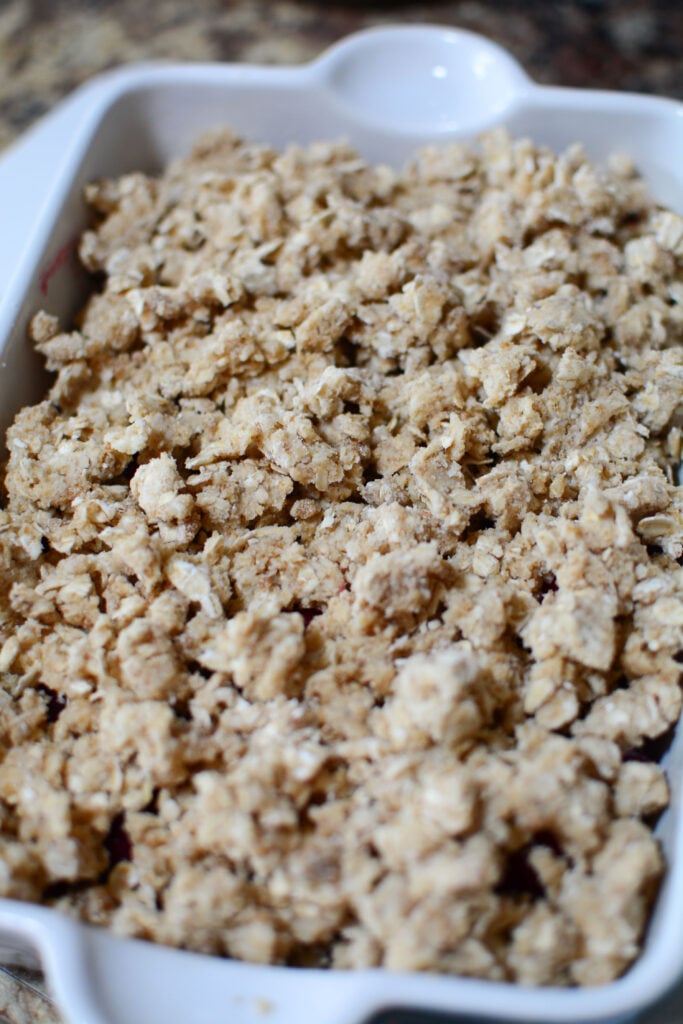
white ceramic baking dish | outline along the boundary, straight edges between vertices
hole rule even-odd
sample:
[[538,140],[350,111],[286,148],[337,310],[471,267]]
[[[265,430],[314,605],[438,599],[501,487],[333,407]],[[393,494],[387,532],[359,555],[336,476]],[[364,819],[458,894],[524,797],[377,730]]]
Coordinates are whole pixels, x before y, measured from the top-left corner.
[[[662,203],[683,208],[683,104],[652,97],[536,86],[506,52],[481,37],[453,29],[413,25],[372,30],[343,40],[310,65],[294,68],[217,65],[132,66],[97,77],[64,102],[0,160],[0,426],[5,427],[21,404],[39,397],[45,379],[25,337],[28,317],[41,306],[68,320],[84,296],[84,280],[74,260],[74,241],[85,222],[80,189],[87,180],[137,169],[154,170],[187,149],[199,131],[225,123],[251,138],[279,145],[345,135],[370,159],[399,163],[422,143],[471,136],[498,123],[557,149],[578,140],[596,160],[614,151],[629,152]],[[683,973],[683,740],[680,731],[666,758],[672,785],[672,804],[658,826],[669,866],[640,961],[619,981],[590,990],[533,990],[506,984],[419,974],[391,974],[378,970],[349,972],[263,967],[207,957],[116,938],[106,932],[80,925],[46,908],[0,900],[0,955],[39,957],[68,1024],[335,1024],[360,1024],[384,1008],[431,1012],[550,1024],[627,1019],[649,1005]]]

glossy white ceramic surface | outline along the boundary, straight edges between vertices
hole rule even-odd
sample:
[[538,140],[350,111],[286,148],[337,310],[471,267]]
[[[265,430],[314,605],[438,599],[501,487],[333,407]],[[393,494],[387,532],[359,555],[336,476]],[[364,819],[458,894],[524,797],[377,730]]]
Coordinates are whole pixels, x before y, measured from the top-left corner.
[[[277,145],[346,136],[370,159],[399,163],[422,143],[471,136],[498,123],[556,148],[581,140],[591,157],[600,159],[615,151],[629,152],[661,202],[683,210],[683,105],[665,99],[535,86],[505,50],[471,33],[425,25],[371,30],[340,42],[311,64],[297,68],[203,65],[132,66],[94,79],[56,109],[0,160],[0,193],[3,211],[0,238],[0,428],[4,428],[21,405],[40,396],[45,377],[26,340],[26,320],[40,306],[68,319],[84,296],[84,281],[74,258],[74,241],[86,222],[80,192],[86,180],[136,169],[154,170],[185,150],[200,131],[223,123],[250,137]],[[437,976],[366,971],[350,973],[254,966],[127,941],[80,925],[44,908],[0,900],[0,949],[38,951],[66,1020],[77,1024],[360,1024],[380,1009],[405,1008],[545,1024],[614,1020],[630,1016],[657,998],[681,975],[683,964],[683,742],[680,735],[668,755],[673,804],[658,827],[670,866],[641,958],[622,980],[593,990],[534,990],[503,984]]]

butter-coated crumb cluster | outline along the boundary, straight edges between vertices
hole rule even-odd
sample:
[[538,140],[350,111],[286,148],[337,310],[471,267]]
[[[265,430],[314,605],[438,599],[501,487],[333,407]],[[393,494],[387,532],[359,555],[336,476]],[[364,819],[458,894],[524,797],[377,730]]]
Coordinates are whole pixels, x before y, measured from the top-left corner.
[[596,169],[577,146],[560,155],[496,132],[473,144],[424,149],[401,171],[367,164],[347,145],[322,143],[279,153],[220,131],[157,178],[137,173],[87,186],[93,224],[80,241],[80,260],[94,276],[92,295],[69,332],[45,311],[34,316],[30,334],[56,376],[45,401],[21,411],[9,431],[5,505],[0,515],[0,895],[49,904],[120,934],[262,963],[427,970],[531,984],[593,985],[618,977],[637,955],[664,866],[652,825],[668,801],[668,784],[655,756],[681,712],[683,497],[673,472],[682,455],[678,410],[683,392],[683,219],[657,206],[627,160]]

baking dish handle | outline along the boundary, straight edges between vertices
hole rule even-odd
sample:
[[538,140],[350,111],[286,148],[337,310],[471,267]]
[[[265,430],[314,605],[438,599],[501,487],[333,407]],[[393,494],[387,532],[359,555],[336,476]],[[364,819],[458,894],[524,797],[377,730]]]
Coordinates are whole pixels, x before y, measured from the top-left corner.
[[358,121],[401,133],[439,135],[481,130],[500,119],[504,112],[517,105],[534,85],[523,69],[506,50],[481,35],[462,29],[425,24],[376,27],[350,36],[328,49],[309,67],[323,90]]
[[84,925],[47,908],[4,900],[0,917],[0,947],[21,951],[23,960],[33,948],[46,974],[49,990],[67,1024],[194,1024],[362,1024],[386,1006],[386,990],[377,985],[377,974],[373,971],[348,973],[261,966],[185,952],[140,941],[121,939],[102,929]]

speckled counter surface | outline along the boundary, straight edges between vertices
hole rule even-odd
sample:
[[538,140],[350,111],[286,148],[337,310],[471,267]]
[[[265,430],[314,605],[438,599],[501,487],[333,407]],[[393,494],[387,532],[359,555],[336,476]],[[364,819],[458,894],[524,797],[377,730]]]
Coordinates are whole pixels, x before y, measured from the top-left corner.
[[308,60],[336,39],[359,28],[396,21],[428,21],[465,27],[486,34],[511,50],[533,77],[543,82],[651,92],[683,98],[683,5],[675,0],[498,0],[447,2],[354,2],[295,0],[130,0],[0,0],[0,147],[7,144],[74,87],[101,69],[144,58],[292,63]]
[[[678,0],[501,0],[446,2],[346,2],[301,0],[91,0],[0,0],[0,151],[80,83],[103,69],[138,60],[243,61],[266,63],[297,63],[311,59],[329,44],[356,29],[395,22],[431,22],[463,27],[485,34],[509,49],[536,80],[547,83],[648,92],[683,99],[683,4]],[[17,979],[0,967],[0,1021],[12,1024],[57,1024],[60,1018],[44,991],[41,975],[24,973]],[[675,994],[638,1024],[683,1024],[683,991]]]

